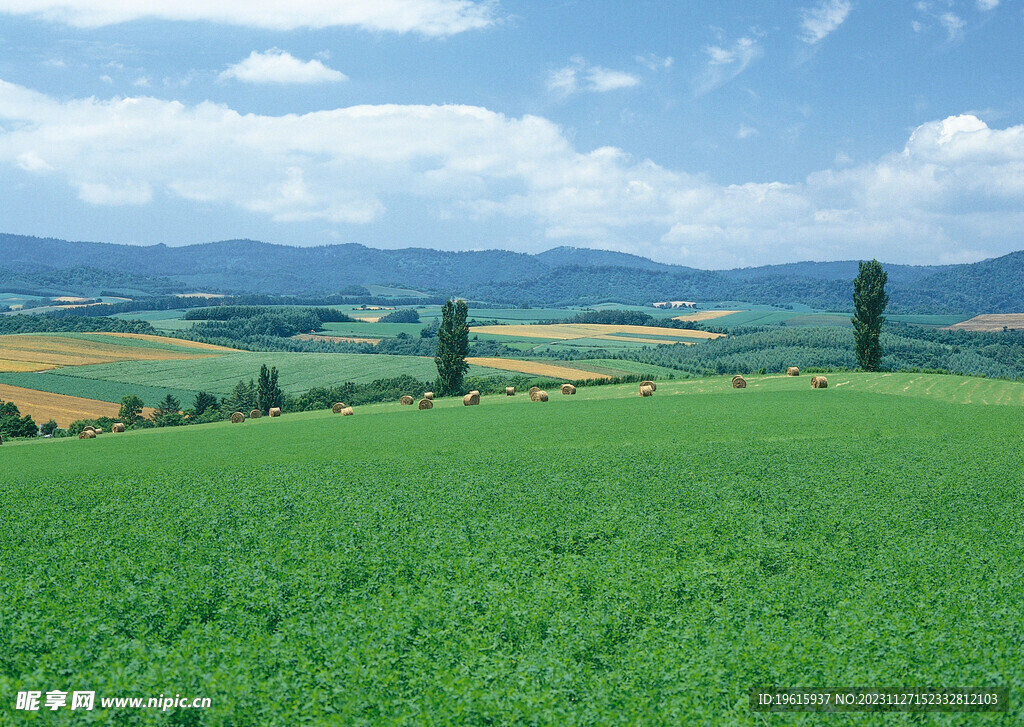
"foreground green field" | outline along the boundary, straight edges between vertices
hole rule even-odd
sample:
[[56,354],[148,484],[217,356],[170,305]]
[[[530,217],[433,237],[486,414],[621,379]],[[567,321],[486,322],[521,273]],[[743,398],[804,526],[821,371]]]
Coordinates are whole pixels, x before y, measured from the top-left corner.
[[[901,391],[912,379],[861,374],[828,390],[810,390],[807,378],[751,377],[748,390],[730,390],[727,378],[660,383],[654,398],[639,398],[633,385],[593,387],[540,404],[517,397],[485,397],[479,408],[444,399],[430,412],[391,404],[360,408],[352,418],[323,413],[69,440],[0,447],[0,483],[6,504],[0,528],[0,702],[12,706],[18,690],[95,689],[99,696],[176,694],[211,697],[212,709],[201,712],[96,711],[93,720],[123,724],[281,725],[316,724],[823,724],[1012,724],[1023,720],[1024,658],[1019,573],[1024,553],[1024,407],[960,404],[869,390]],[[1010,715],[756,715],[746,705],[749,689],[764,686],[1008,686]],[[60,715],[17,713],[24,724],[64,723]],[[1022,385],[992,381],[1018,402]],[[953,393],[964,380],[947,376]]]

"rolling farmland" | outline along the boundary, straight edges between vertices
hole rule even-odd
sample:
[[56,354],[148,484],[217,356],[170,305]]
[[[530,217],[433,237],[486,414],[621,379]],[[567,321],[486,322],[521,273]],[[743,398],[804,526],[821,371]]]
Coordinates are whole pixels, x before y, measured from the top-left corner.
[[151,336],[140,338],[139,334],[78,333],[74,334],[21,334],[0,336],[0,371],[38,371],[60,367],[127,361],[148,361],[193,359],[221,355],[235,350],[217,346]]
[[[74,372],[77,377],[143,385],[207,391],[220,395],[227,395],[238,381],[254,378],[262,365],[278,367],[282,389],[287,393],[298,394],[316,386],[334,386],[345,382],[368,383],[376,379],[410,375],[425,381],[436,378],[436,366],[432,358],[373,354],[295,353],[258,353],[242,352],[223,356],[187,361],[127,361],[103,365],[77,367]],[[472,366],[468,375],[505,375],[501,371]]]
[[[30,415],[39,425],[53,418],[60,427],[66,427],[72,422],[79,419],[92,419],[105,416],[115,418],[119,412],[119,404],[81,397],[58,394],[2,384],[0,384],[0,400],[15,402],[23,416]],[[152,407],[144,410],[144,416],[151,416],[153,412]]]
[[470,328],[470,334],[486,334],[524,338],[537,338],[551,341],[581,339],[593,339],[611,341],[628,341],[652,344],[688,343],[722,337],[722,334],[696,330],[631,325],[579,324],[568,324],[475,326]]
[[[638,398],[635,385],[589,387],[541,405],[520,397],[485,397],[479,408],[449,398],[427,413],[391,404],[359,408],[354,418],[316,412],[270,419],[0,447],[0,483],[8,493],[8,518],[0,518],[0,571],[5,575],[0,623],[33,624],[10,632],[1,697],[51,684],[89,684],[110,695],[178,692],[212,697],[203,724],[237,724],[244,714],[255,724],[341,723],[732,724],[797,723],[778,714],[767,720],[748,709],[748,690],[763,685],[970,685],[1024,688],[1018,647],[1024,619],[1019,607],[1020,515],[1024,508],[1024,453],[1020,446],[1021,406],[940,401],[967,385],[957,377],[922,377],[830,374],[830,389],[811,391],[807,377],[750,377],[750,389],[730,390],[728,378],[660,382],[654,398]],[[1020,402],[1022,384],[992,381],[991,401]],[[40,587],[39,562],[61,577],[61,588]],[[932,713],[928,724],[965,724],[964,715]],[[1024,720],[1024,704],[1012,699],[1006,723]],[[138,713],[112,710],[103,717],[126,722]],[[932,399],[907,395],[931,384]]]

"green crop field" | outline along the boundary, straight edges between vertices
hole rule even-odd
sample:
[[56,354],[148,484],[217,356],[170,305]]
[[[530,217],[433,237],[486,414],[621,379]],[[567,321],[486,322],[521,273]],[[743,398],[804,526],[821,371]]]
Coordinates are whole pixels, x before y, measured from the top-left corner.
[[[811,391],[806,377],[751,377],[748,390],[730,390],[728,378],[660,383],[654,398],[639,398],[633,385],[590,387],[541,405],[521,397],[485,397],[478,408],[443,399],[432,412],[391,404],[360,408],[352,418],[316,412],[250,421],[0,447],[0,483],[6,498],[0,522],[0,701],[7,716],[19,690],[90,689],[102,696],[178,694],[212,699],[206,711],[97,710],[81,720],[117,724],[267,725],[483,724],[598,725],[1020,724],[1024,719],[1024,612],[1020,607],[1020,564],[1024,558],[1024,407],[962,404],[870,390],[898,391],[923,379],[861,375],[844,386]],[[761,715],[750,711],[747,693],[765,686],[1009,687],[1012,702],[1006,715]],[[1022,400],[1022,384],[991,382],[1008,402]],[[64,723],[58,714],[18,713],[25,724]],[[950,376],[942,391],[956,392],[963,381]]]
[[[255,353],[245,352],[189,361],[129,361],[117,363],[74,367],[73,372],[76,377],[150,386],[192,390],[203,390],[220,395],[228,395],[239,380],[256,379],[262,364],[278,367],[281,388],[288,394],[299,394],[313,387],[334,386],[345,382],[368,383],[376,379],[396,377],[407,374],[425,381],[433,381],[438,374],[433,358],[422,357],[368,354],[300,353]],[[511,373],[470,365],[468,376],[493,376],[508,377]]]

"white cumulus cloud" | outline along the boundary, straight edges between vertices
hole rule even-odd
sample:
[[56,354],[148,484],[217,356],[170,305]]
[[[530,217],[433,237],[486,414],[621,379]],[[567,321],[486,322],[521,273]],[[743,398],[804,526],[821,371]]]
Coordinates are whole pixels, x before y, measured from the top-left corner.
[[809,44],[817,44],[837,29],[847,19],[852,7],[850,0],[824,0],[818,6],[802,11],[802,21],[801,25],[803,32],[802,39]]
[[648,240],[641,252],[659,259],[703,267],[727,267],[765,262],[877,257],[892,262],[935,262],[1001,254],[1019,247],[1019,230],[1024,228],[1024,125],[994,130],[973,114],[951,117],[918,126],[903,147],[870,162],[852,166],[848,157],[800,182],[750,182],[726,185],[608,147],[580,151],[558,125],[537,116],[511,117],[476,106],[368,105],[281,116],[242,114],[220,103],[190,105],[150,97],[61,100],[0,80],[0,168],[5,175],[35,177],[40,184],[74,189],[85,204],[101,206],[156,205],[167,199],[198,201],[285,223],[312,221],[340,225],[361,225],[389,218],[388,201],[413,202],[445,220],[457,238],[460,224],[476,226],[488,221],[545,246],[552,240],[637,252],[637,239]]
[[31,16],[79,27],[97,27],[143,19],[182,21],[201,21],[282,31],[302,28],[357,27],[372,31],[414,32],[429,36],[445,36],[493,25],[495,1],[486,0],[295,0],[272,2],[264,0],[177,0],[170,2],[163,0],[0,0],[0,13]]
[[249,83],[304,84],[312,84],[348,81],[347,75],[324,65],[320,60],[300,61],[287,52],[274,48],[262,53],[253,51],[248,58],[231,66],[219,75],[220,80],[233,79]]

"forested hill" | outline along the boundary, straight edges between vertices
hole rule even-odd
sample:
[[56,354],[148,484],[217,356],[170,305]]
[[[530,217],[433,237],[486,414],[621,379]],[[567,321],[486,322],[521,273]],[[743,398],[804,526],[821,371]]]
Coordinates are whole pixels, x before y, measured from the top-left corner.
[[[208,292],[304,295],[331,293],[366,285],[383,285],[512,305],[590,304],[605,301],[641,304],[662,300],[733,301],[773,304],[806,304],[817,308],[850,309],[851,282],[857,271],[857,261],[806,262],[722,271],[709,271],[659,263],[631,254],[560,246],[536,255],[496,250],[453,252],[416,248],[382,250],[355,244],[299,247],[235,240],[177,247],[78,242],[0,234],[0,284],[7,290],[96,294],[100,290],[164,294],[170,292]],[[1024,311],[1024,251],[977,263],[948,266],[887,265],[892,311],[910,312],[989,313]]]

